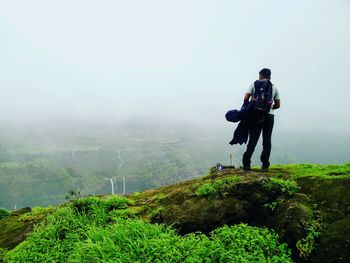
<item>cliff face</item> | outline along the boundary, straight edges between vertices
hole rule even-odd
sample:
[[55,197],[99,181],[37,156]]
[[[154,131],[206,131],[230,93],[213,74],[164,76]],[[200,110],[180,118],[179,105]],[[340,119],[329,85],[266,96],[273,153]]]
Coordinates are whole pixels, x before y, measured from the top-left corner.
[[[126,196],[130,201],[128,211],[124,214],[140,217],[146,221],[171,225],[181,234],[185,234],[200,231],[204,233],[208,233],[224,225],[232,225],[243,223],[254,226],[272,228],[279,236],[281,242],[286,242],[292,250],[294,260],[302,262],[350,262],[350,164],[329,166],[307,165],[294,165],[274,166],[268,173],[262,173],[258,170],[246,173],[237,169],[230,168],[219,171],[211,169],[210,174],[205,177]],[[52,211],[47,209],[35,213],[31,212],[13,213],[0,221],[0,247],[10,249],[23,240],[34,224],[44,219],[46,214]],[[80,211],[85,211],[83,198],[76,208]]]

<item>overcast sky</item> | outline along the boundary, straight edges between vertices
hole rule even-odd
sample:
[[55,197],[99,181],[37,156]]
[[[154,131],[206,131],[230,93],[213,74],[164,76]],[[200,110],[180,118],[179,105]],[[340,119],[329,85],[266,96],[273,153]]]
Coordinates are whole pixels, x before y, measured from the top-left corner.
[[0,120],[53,119],[60,117],[72,117],[90,119],[113,117],[126,119],[136,116],[150,115],[178,119],[194,120],[198,122],[227,125],[223,116],[227,110],[240,107],[245,90],[258,76],[258,71],[264,66],[272,69],[272,81],[280,90],[282,108],[275,113],[280,129],[300,128],[350,131],[350,83],[349,79],[350,65],[350,2],[346,0],[303,0],[287,1],[275,0],[207,1],[201,0],[149,1],[70,1],[66,0],[54,1],[26,1],[0,0]]

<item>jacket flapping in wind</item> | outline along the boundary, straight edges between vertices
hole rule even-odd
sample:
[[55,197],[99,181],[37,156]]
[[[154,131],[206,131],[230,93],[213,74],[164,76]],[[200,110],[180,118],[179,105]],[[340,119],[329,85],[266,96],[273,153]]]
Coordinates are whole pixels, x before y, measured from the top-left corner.
[[252,114],[255,108],[252,102],[245,102],[242,106],[240,110],[231,110],[227,112],[225,116],[227,121],[232,122],[239,122],[239,123],[233,134],[233,138],[229,143],[230,145],[247,143],[250,129],[254,124],[255,122],[253,121]]

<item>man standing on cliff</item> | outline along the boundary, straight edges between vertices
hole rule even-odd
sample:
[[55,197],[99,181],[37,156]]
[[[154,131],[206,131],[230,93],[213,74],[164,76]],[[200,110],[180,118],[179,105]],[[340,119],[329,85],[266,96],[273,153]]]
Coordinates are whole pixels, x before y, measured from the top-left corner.
[[262,169],[264,172],[268,171],[270,164],[269,160],[271,149],[271,139],[274,122],[274,110],[280,108],[280,98],[278,89],[271,82],[271,70],[267,68],[263,68],[259,73],[259,79],[252,84],[247,91],[244,98],[245,103],[249,102],[253,104],[254,109],[249,117],[252,124],[249,131],[249,140],[247,145],[247,149],[243,156],[243,170],[248,171],[251,169],[251,158],[262,131],[263,145],[263,150],[260,157],[262,164]]

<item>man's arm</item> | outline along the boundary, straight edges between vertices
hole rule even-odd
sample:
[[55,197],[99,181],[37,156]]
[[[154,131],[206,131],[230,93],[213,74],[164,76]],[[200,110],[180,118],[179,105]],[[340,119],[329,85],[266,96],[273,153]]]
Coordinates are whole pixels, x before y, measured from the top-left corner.
[[244,102],[248,102],[251,95],[250,93],[245,93],[244,100]]
[[273,108],[274,110],[280,108],[280,100],[278,99],[273,101],[275,102],[274,103]]

